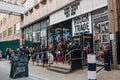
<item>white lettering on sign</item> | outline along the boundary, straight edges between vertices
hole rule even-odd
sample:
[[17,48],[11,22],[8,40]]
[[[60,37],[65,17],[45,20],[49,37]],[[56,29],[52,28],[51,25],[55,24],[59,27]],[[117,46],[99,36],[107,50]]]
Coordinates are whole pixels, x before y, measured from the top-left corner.
[[91,14],[83,14],[85,15],[78,16],[73,19],[73,36],[76,36],[80,33],[92,33],[91,24]]

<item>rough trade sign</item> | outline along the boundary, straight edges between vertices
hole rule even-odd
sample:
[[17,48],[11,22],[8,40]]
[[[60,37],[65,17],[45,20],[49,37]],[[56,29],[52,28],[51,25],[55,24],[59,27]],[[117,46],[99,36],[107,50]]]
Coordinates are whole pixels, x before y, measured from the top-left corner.
[[91,20],[91,14],[89,13],[90,14],[86,14],[79,16],[75,17],[73,20],[72,24],[73,24],[72,28],[73,32],[73,36],[76,36],[80,33],[92,33]]

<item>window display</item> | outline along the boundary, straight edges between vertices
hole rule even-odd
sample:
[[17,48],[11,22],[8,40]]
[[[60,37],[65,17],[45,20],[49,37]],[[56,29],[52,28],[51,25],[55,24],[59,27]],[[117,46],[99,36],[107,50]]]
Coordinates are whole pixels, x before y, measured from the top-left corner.
[[103,59],[104,52],[104,48],[106,43],[110,44],[110,35],[108,23],[108,12],[106,7],[101,9],[100,9],[93,12],[92,13],[92,20],[93,18],[92,22],[93,20],[94,34],[94,38],[95,46],[94,47],[95,51],[94,52],[96,53],[97,57],[97,64],[102,65],[104,65],[104,57]]
[[41,32],[41,34],[40,38],[41,36],[40,43],[41,41],[41,46],[47,47],[47,29],[42,29]]
[[68,29],[63,29],[64,34],[62,35],[65,37],[63,37],[65,41],[71,40],[70,39],[70,30]]
[[58,28],[55,30],[56,34],[56,41],[59,42],[60,42],[61,38],[61,28]]

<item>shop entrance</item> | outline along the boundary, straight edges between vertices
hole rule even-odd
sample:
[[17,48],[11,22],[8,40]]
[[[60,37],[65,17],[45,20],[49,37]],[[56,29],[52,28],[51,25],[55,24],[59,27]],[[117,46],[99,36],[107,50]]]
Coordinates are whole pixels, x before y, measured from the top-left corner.
[[82,52],[83,64],[83,65],[87,65],[87,54],[92,53],[93,53],[93,34],[82,34],[81,32],[80,36],[75,36],[73,37],[73,41],[75,41],[79,43],[81,51],[82,51],[81,54]]

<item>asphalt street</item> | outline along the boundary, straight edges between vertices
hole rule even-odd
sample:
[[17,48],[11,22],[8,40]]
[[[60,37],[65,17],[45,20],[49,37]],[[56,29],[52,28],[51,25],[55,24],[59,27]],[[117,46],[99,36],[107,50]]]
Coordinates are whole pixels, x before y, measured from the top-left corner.
[[39,76],[33,74],[29,74],[29,77],[20,78],[14,79],[9,78],[10,71],[10,67],[4,65],[0,65],[0,80],[48,80],[46,79],[45,79]]

